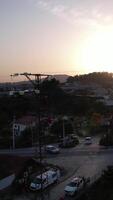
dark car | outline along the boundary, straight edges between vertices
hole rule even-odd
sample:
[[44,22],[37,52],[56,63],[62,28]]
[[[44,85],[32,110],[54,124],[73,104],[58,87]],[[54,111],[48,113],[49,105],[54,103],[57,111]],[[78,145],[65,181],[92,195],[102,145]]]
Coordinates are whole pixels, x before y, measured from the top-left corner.
[[65,148],[74,147],[78,144],[79,144],[79,142],[78,138],[69,139],[69,138],[65,140],[63,139],[62,138],[60,142],[59,143],[59,147]]

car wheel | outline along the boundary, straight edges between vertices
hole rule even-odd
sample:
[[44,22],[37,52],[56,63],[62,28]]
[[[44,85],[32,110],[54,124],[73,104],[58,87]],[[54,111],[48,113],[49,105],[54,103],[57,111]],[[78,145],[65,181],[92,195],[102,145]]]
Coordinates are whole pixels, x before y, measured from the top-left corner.
[[76,196],[78,192],[76,191],[75,191],[73,196]]

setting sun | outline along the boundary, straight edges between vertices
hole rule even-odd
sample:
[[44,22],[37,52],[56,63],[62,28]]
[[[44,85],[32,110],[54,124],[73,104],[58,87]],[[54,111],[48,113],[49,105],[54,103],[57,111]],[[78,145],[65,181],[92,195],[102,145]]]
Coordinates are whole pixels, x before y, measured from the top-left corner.
[[88,71],[91,71],[93,68],[93,71],[107,71],[112,72],[113,70],[113,28],[111,31],[111,29],[109,30],[104,30],[98,31],[88,38],[85,42],[83,46],[84,46],[81,52],[80,59],[80,64],[85,67]]

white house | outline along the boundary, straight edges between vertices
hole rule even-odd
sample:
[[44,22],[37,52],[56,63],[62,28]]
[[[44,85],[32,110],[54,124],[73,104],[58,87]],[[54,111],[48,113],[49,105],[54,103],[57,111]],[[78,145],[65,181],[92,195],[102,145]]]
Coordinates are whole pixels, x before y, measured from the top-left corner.
[[13,125],[13,131],[14,135],[19,136],[20,136],[22,131],[23,131],[27,128],[29,128],[35,126],[37,122],[37,118],[34,116],[25,116],[16,120],[14,120]]

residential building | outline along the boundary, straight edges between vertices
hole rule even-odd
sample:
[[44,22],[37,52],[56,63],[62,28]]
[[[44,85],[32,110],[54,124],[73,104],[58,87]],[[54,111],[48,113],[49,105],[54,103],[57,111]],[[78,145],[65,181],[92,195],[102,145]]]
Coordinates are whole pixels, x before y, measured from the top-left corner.
[[13,121],[13,131],[14,135],[19,136],[21,135],[21,132],[28,128],[36,126],[37,120],[36,116],[25,116],[23,117]]

